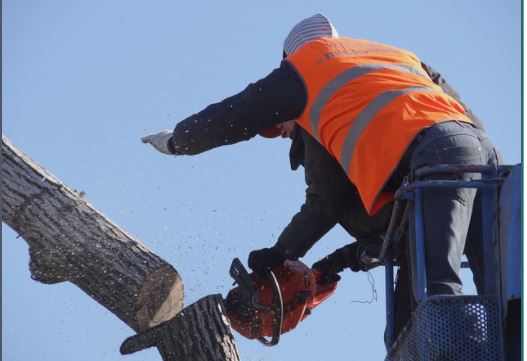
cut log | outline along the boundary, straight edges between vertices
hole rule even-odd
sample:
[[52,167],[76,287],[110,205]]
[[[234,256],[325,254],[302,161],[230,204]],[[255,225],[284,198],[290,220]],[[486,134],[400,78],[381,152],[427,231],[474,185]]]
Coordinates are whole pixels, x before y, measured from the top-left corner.
[[31,276],[37,281],[48,284],[71,281],[137,332],[144,330],[170,319],[183,308],[183,283],[177,271],[170,265],[88,204],[83,198],[26,156],[2,136],[2,220],[21,236],[29,245]]
[[222,297],[218,294],[205,297],[185,308],[172,319],[142,333],[131,337],[124,341],[121,347],[121,354],[130,354],[153,346],[157,347],[164,361],[176,361],[180,360],[191,361],[239,361],[239,356],[231,330],[230,322],[225,314]]

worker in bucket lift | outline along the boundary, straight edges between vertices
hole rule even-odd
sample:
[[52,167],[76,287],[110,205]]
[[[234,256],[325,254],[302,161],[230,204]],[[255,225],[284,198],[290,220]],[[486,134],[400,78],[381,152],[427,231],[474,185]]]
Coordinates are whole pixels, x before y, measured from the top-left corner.
[[[479,122],[440,75],[423,63],[411,52],[375,42],[340,37],[331,22],[323,14],[317,14],[296,24],[284,41],[283,60],[278,68],[237,94],[210,106],[178,123],[173,131],[164,131],[142,138],[161,152],[173,155],[190,155],[249,139],[256,135],[292,137],[291,162],[293,170],[303,163],[308,185],[305,203],[284,230],[274,246],[250,252],[248,263],[253,271],[263,274],[289,259],[294,260],[302,256],[338,222],[360,241],[335,252],[313,265],[324,273],[328,281],[335,280],[338,272],[347,267],[355,271],[364,269],[357,257],[360,248],[378,242],[386,228],[394,193],[408,173],[424,165],[445,164],[498,164],[498,154]],[[463,292],[459,272],[463,250],[467,254],[477,288],[481,289],[481,246],[477,244],[480,216],[472,213],[473,204],[479,200],[474,189],[429,189],[423,191],[426,266],[427,270],[427,295],[458,295]],[[396,289],[396,308],[407,307],[409,311],[414,307],[409,278],[415,266],[415,260],[408,256],[400,269]],[[396,322],[396,332],[406,322],[409,312],[396,312],[404,318]],[[408,244],[414,243],[414,226],[410,221]]]

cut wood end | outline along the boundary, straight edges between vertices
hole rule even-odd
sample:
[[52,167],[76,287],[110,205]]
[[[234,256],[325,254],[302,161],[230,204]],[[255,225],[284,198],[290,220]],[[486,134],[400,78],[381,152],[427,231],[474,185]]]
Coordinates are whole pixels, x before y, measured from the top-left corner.
[[165,321],[169,320],[175,316],[183,307],[183,286],[182,282],[178,278],[171,288],[171,291],[165,301],[149,322],[147,327],[153,327]]
[[142,331],[170,319],[183,308],[183,297],[184,293],[182,280],[177,272],[172,266],[166,264],[150,273],[143,285],[137,299],[137,311],[136,315],[138,330]]

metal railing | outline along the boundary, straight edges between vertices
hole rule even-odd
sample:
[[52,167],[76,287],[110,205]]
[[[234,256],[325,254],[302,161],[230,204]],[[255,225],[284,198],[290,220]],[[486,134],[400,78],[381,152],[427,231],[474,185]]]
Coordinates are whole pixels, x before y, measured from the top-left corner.
[[[462,314],[466,299],[462,300],[463,297],[469,297],[473,309],[485,309],[481,313],[483,321],[477,323],[478,319],[473,319],[483,332],[490,332],[501,335],[502,327],[500,317],[489,317],[495,313],[500,316],[502,308],[498,295],[500,288],[498,227],[497,223],[498,203],[498,188],[513,166],[473,165],[438,165],[419,168],[407,177],[396,194],[390,222],[379,256],[375,258],[365,256],[361,261],[372,266],[385,265],[386,309],[386,346],[393,349],[386,360],[415,360],[420,359],[433,360],[412,355],[426,348],[407,348],[409,344],[422,346],[423,342],[414,338],[430,337],[437,331],[424,330],[422,325],[431,325],[421,318],[428,317],[433,322],[429,309],[437,311],[438,304],[451,308],[449,312],[446,308],[442,311],[444,316],[450,312]],[[426,267],[422,191],[430,188],[475,188],[481,193],[484,276],[484,295],[476,296],[446,296],[443,301],[440,296],[426,297]],[[418,305],[416,312],[396,341],[395,329],[394,288],[394,251],[402,241],[410,215],[414,217],[415,231],[415,249],[411,250],[416,261],[416,266],[412,274],[412,285]],[[480,344],[478,360],[498,360],[496,350],[501,350],[503,342],[501,338],[485,338],[485,345]],[[453,323],[448,327],[442,322],[443,338],[440,332],[435,334],[438,344],[448,345],[440,341],[454,328]],[[447,175],[457,175],[459,174],[476,174],[472,180],[439,179]],[[452,299],[459,297],[460,304],[455,308]],[[452,360],[473,360],[470,358],[452,358]],[[432,348],[434,340],[425,341]],[[414,211],[410,213],[408,204],[412,204]],[[466,357],[474,357],[469,351]],[[445,318],[454,321],[455,317]],[[500,343],[492,346],[490,342]],[[479,304],[478,297],[482,297]],[[435,307],[430,306],[430,301]],[[409,330],[414,326],[414,331]],[[404,349],[409,354],[404,354]],[[441,352],[436,350],[439,356]]]

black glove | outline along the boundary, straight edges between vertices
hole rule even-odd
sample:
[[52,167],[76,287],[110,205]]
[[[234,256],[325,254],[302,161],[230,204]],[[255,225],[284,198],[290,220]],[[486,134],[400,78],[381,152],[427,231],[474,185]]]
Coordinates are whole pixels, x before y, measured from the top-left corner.
[[335,252],[332,254],[327,256],[313,264],[312,268],[317,270],[321,272],[321,279],[317,282],[323,285],[328,285],[332,283],[338,282],[341,278],[338,274],[345,268],[344,263],[339,253]]
[[321,272],[321,277],[318,283],[322,285],[328,285],[340,281],[341,277],[337,274],[344,269],[338,266],[334,259],[329,258],[327,255],[326,257],[318,261],[312,265],[312,269],[315,269]]
[[276,267],[283,264],[286,258],[282,252],[275,246],[274,247],[257,250],[250,252],[248,259],[248,265],[253,271],[261,276],[264,276],[270,271]]
[[360,271],[362,268],[359,259],[359,251],[360,247],[358,242],[353,243],[348,245],[337,250],[331,254],[318,261],[312,265],[312,268],[319,270],[322,274],[322,276],[319,283],[325,285],[339,281],[341,277],[338,274],[348,267],[355,272]]

